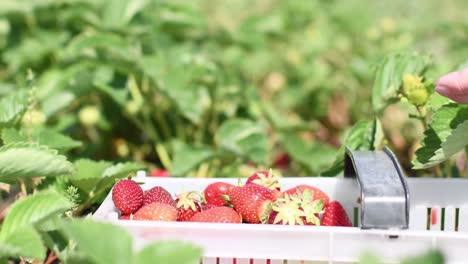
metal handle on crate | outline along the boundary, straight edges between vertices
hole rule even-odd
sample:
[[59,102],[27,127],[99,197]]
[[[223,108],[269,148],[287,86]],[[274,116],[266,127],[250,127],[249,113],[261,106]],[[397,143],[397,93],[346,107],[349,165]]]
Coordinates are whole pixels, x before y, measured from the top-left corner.
[[395,156],[387,146],[381,151],[354,151],[347,147],[346,149],[344,173],[345,177],[352,177],[357,178],[361,193],[360,202],[361,203],[360,226],[363,229],[407,229],[409,221],[409,192],[407,184],[399,163]]

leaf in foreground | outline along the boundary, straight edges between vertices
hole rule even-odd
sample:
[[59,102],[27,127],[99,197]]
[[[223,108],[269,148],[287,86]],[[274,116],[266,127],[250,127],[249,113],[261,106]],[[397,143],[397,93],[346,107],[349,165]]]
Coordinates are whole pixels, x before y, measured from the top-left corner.
[[191,264],[199,264],[202,254],[202,250],[195,246],[186,242],[176,241],[162,241],[164,242],[159,242],[149,245],[139,252],[137,259],[137,264],[164,263]]
[[[425,136],[421,143],[422,147],[416,151],[416,157],[413,161],[413,169],[423,169],[431,167],[443,161],[447,156],[458,148],[462,149],[459,144],[463,145],[463,142],[466,142],[466,129],[464,134],[462,126],[458,131],[457,127],[468,120],[468,106],[464,106],[453,103],[442,106],[433,115],[432,120],[428,129],[424,132]],[[454,134],[449,143],[445,143],[452,135],[453,132]],[[460,137],[460,142],[455,142],[459,139]]]
[[22,199],[13,204],[2,226],[2,229],[0,234],[0,238],[8,237],[13,232],[16,230],[33,225],[60,214],[70,209],[72,205],[65,197],[55,192],[47,191],[49,192],[40,192]]
[[9,257],[16,258],[20,257],[33,258],[38,260],[42,260],[45,258],[45,254],[46,250],[43,244],[40,236],[34,228],[30,226],[26,226],[15,230],[0,240],[0,258],[5,257]]
[[44,146],[40,146],[33,144],[18,142],[20,143],[7,144],[0,148],[0,182],[13,180],[19,177],[27,178],[28,177],[52,177],[71,174],[75,171],[73,165],[67,161],[65,156],[58,155],[56,150],[50,149]]
[[75,219],[75,220],[64,222],[62,227],[65,235],[76,243],[77,249],[96,263],[102,263],[125,264],[132,263],[132,238],[125,230],[117,226],[111,224],[92,221],[88,219]]

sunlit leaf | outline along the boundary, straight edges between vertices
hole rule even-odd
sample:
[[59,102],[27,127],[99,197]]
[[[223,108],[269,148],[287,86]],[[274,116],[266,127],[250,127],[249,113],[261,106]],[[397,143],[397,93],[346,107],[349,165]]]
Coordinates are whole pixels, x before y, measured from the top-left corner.
[[[112,224],[96,222],[86,219],[73,219],[75,220],[63,223],[63,231],[68,237],[76,242],[78,250],[93,260],[97,263],[105,263],[124,264],[133,263],[132,258],[132,239],[126,230]],[[102,243],[102,238],[105,238],[106,243]]]
[[0,181],[4,181],[14,179],[18,177],[40,177],[38,176],[50,177],[73,174],[74,168],[72,164],[66,160],[66,157],[57,154],[57,151],[49,149],[43,146],[39,146],[27,143],[23,143],[8,144],[0,148]]
[[462,129],[467,126],[463,124],[468,118],[468,106],[452,103],[441,106],[433,115],[428,129],[424,133],[425,137],[421,143],[422,147],[416,151],[416,157],[413,161],[413,169],[421,169],[431,167],[443,161],[456,150],[461,150],[466,142],[463,138],[466,137],[466,131]]
[[261,124],[249,120],[241,119],[232,119],[223,123],[219,129],[217,134],[217,138],[222,149],[233,153],[245,159],[250,160],[256,163],[263,164],[266,162],[267,156],[267,139],[264,128]]
[[216,155],[211,148],[204,146],[191,146],[179,141],[173,142],[174,159],[172,163],[171,170],[171,175],[180,176],[184,176],[184,174],[195,168],[202,163],[214,157]]
[[419,76],[428,66],[430,62],[430,57],[409,53],[395,53],[387,56],[380,64],[377,69],[373,90],[372,99],[372,104],[375,112],[380,113],[390,102],[398,101],[398,93],[402,82],[403,74],[413,74]]
[[22,228],[16,229],[7,235],[0,239],[0,258],[5,257],[9,257],[16,258],[20,257],[33,258],[39,260],[43,260],[45,257],[46,250],[43,244],[40,236],[34,228],[30,226],[23,226]]
[[33,225],[62,213],[69,209],[73,206],[70,201],[59,193],[53,192],[39,192],[18,201],[12,206],[2,226],[0,237],[4,239],[9,236],[15,231]]

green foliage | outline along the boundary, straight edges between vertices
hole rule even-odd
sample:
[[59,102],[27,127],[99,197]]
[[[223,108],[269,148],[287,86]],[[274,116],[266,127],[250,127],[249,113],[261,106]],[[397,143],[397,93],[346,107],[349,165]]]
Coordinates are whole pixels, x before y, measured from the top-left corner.
[[427,68],[430,62],[430,58],[426,56],[421,56],[416,54],[400,53],[396,53],[388,56],[378,65],[373,89],[372,100],[374,111],[378,113],[384,110],[389,103],[399,100],[399,93],[401,93],[402,79],[405,74],[410,74],[418,76],[422,74]]
[[468,107],[459,104],[451,103],[441,107],[433,114],[431,122],[428,129],[424,132],[425,136],[424,140],[422,142],[422,147],[416,153],[416,158],[413,163],[415,169],[418,169],[431,167],[444,161],[456,153],[462,150],[468,143],[466,136],[467,129],[466,131],[468,116]]
[[25,227],[29,227],[32,225],[37,224],[57,214],[62,213],[71,208],[72,205],[66,198],[59,194],[54,192],[40,192],[22,199],[14,204],[6,218],[2,226],[0,237],[4,238],[16,230]]
[[384,137],[381,124],[378,118],[373,121],[361,120],[352,127],[347,136],[343,145],[339,149],[335,160],[332,166],[326,170],[321,173],[324,176],[335,176],[343,171],[344,166],[345,152],[346,146],[352,150],[360,150],[364,151],[369,150],[380,150]]
[[[195,264],[200,262],[201,254],[201,249],[185,242],[171,241],[163,241],[154,243],[148,245],[139,252],[135,254],[132,248],[132,239],[128,232],[120,227],[105,223],[94,222],[89,220],[73,220],[75,221],[64,222],[62,230],[68,238],[73,240],[76,243],[78,250],[91,259],[93,263],[99,264],[110,263],[133,263],[137,264],[156,263],[168,263]],[[106,238],[106,243],[102,243],[99,239],[94,239],[97,237]]]
[[67,161],[65,157],[57,154],[57,151],[48,148],[44,146],[22,142],[4,145],[4,146],[0,148],[0,181],[4,182],[19,178],[35,177],[39,176],[50,177],[58,176],[68,174],[72,174],[74,171],[73,165]]

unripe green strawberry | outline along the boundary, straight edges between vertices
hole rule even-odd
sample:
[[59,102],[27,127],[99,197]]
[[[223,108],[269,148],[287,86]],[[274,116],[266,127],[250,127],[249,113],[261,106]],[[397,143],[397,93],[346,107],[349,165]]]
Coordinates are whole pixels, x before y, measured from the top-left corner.
[[418,88],[420,89],[415,89],[410,92],[407,97],[410,103],[411,103],[416,106],[420,106],[424,105],[427,101],[429,96],[427,90],[424,88]]

